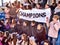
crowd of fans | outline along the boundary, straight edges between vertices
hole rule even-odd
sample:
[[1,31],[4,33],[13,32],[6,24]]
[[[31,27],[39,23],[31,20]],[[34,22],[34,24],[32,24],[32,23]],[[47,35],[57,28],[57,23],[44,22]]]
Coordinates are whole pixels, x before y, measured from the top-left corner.
[[[5,9],[4,10],[5,14],[5,18],[7,19],[3,20],[0,20],[0,45],[56,45],[56,41],[58,37],[58,33],[60,28],[60,2],[59,0],[58,4],[54,3],[51,5],[41,3],[37,3],[37,4],[33,1],[35,0],[24,0],[24,3],[22,3],[18,2],[18,4],[15,0],[15,2],[11,4],[12,3],[7,3]],[[45,9],[50,8],[51,10],[51,17],[50,21],[47,17],[46,19],[46,23],[41,23],[40,21],[40,23],[33,21],[29,21],[21,19],[20,20],[17,16],[18,13],[18,16],[20,12],[18,11],[21,10],[30,10],[35,8],[38,9]]]

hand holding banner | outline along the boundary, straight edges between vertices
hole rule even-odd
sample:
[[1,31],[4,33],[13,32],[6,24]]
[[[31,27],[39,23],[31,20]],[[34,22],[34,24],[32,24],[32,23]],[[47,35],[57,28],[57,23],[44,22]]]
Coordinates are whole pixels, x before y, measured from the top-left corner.
[[26,10],[21,10],[20,13],[20,17],[18,18],[30,21],[34,21],[33,20],[37,22],[41,22],[46,23],[46,18],[47,16],[50,20],[51,12],[50,8],[46,9],[38,9]]

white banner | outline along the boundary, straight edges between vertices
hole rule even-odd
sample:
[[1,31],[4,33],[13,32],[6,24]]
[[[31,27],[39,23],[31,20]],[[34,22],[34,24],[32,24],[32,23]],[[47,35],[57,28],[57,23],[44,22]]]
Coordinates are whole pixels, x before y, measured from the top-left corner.
[[47,16],[50,20],[51,12],[50,8],[47,9],[38,9],[26,10],[20,10],[20,14],[19,18],[22,19],[30,21],[42,22],[45,23],[46,22],[46,18]]

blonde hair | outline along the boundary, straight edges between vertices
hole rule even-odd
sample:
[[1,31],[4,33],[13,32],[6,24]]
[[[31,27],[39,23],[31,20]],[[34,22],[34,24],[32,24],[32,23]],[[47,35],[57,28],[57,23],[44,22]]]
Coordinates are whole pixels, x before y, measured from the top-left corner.
[[52,17],[58,20],[59,18],[59,16],[57,15],[55,15]]

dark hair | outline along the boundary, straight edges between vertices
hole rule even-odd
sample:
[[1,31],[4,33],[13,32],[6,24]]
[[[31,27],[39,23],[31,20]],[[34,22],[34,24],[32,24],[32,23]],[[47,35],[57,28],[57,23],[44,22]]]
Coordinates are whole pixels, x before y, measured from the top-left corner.
[[9,36],[9,32],[7,30],[6,32],[7,38]]
[[6,6],[7,8],[9,4],[6,4]]
[[[31,5],[29,5],[28,5],[24,6],[24,7],[26,10],[31,9],[32,9]],[[28,9],[27,9],[27,6],[28,6]]]
[[36,3],[41,6],[43,5],[40,3]]
[[[23,37],[24,35],[25,40],[27,43],[27,45],[29,45],[29,38],[27,34],[26,33],[22,33]],[[23,41],[23,40],[19,43],[21,44]]]
[[4,21],[4,19],[0,20],[3,21]]
[[14,6],[14,3],[11,4]]
[[20,8],[20,2],[18,0],[18,3],[16,7],[19,8]]
[[21,23],[24,21],[21,19],[18,20],[20,24]]
[[17,39],[17,38],[16,34],[13,34],[13,40],[12,40],[14,44],[15,45],[16,45]]
[[20,4],[20,1],[18,1],[18,4]]
[[17,1],[14,1],[15,4],[17,4]]
[[24,22],[28,25],[26,26],[29,26],[29,22],[27,21],[22,21]]
[[45,39],[44,44],[45,42],[49,44],[47,45],[50,45],[50,43],[47,39],[46,41]]
[[37,23],[35,21],[31,21],[31,23]]
[[11,7],[7,5],[9,5],[10,4],[6,4],[6,7],[9,8]]
[[[35,4],[40,6],[39,10],[40,9],[42,8],[42,4],[40,3]],[[37,9],[37,6],[36,7]]]

